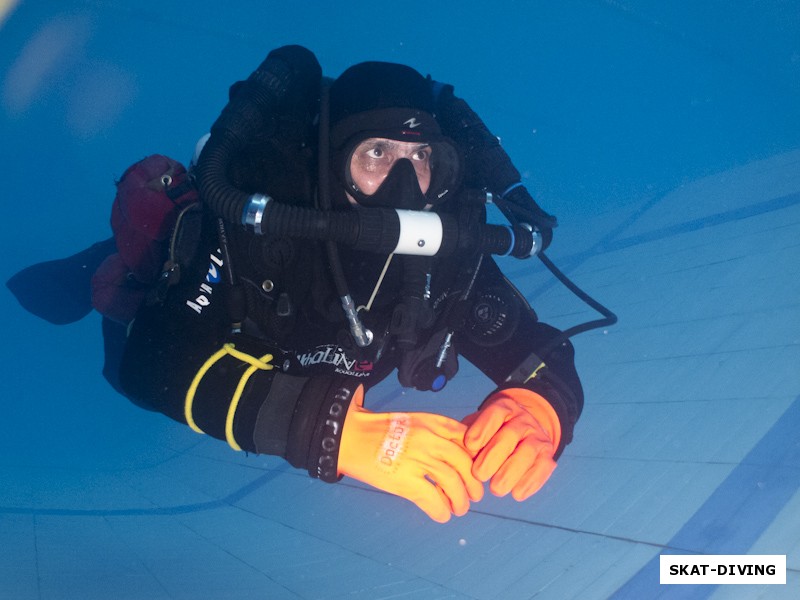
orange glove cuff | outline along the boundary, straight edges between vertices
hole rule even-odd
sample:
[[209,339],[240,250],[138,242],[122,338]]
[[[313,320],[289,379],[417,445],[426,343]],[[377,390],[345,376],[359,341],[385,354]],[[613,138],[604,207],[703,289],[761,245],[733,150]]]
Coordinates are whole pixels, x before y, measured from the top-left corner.
[[558,449],[561,439],[561,428],[560,421],[552,405],[542,396],[530,390],[522,388],[506,388],[491,395],[487,401],[492,402],[496,397],[505,396],[516,402],[527,410],[542,426],[549,434],[553,444],[554,452]]

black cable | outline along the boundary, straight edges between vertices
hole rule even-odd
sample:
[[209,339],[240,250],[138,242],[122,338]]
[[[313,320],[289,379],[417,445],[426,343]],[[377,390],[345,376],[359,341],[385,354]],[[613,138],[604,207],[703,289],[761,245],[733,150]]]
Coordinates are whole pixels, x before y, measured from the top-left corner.
[[[319,176],[318,191],[320,208],[324,211],[330,211],[332,207],[329,181],[330,161],[329,134],[330,130],[329,111],[329,83],[323,79],[321,87],[319,122],[319,137],[318,160]],[[326,241],[325,245],[328,257],[331,274],[339,297],[349,296],[349,290],[344,273],[337,244],[333,241]]]
[[220,247],[223,257],[223,270],[229,287],[225,295],[225,303],[231,323],[231,331],[234,333],[241,333],[243,323],[247,316],[247,301],[244,290],[235,273],[229,247],[228,239],[223,218],[217,217],[217,230]]
[[618,317],[610,310],[595,300],[582,290],[562,272],[550,260],[544,253],[539,253],[538,257],[542,262],[559,281],[585,303],[604,316],[604,318],[590,321],[568,328],[550,342],[541,352],[541,357],[544,361],[546,356],[570,337],[590,330],[613,325],[618,321]]
[[[566,287],[583,302],[602,315],[603,319],[589,321],[566,329],[541,350],[542,359],[572,336],[591,330],[613,325],[618,321],[618,317],[606,307],[595,300],[580,288],[560,270],[556,266],[541,250],[537,256],[549,271]],[[503,198],[495,198],[495,204],[512,225],[520,224],[516,217],[537,221],[532,206],[530,209],[509,202]]]

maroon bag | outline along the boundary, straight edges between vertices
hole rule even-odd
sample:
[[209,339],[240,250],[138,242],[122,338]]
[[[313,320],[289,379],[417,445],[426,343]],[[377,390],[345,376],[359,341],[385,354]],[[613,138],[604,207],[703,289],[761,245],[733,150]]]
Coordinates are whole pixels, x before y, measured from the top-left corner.
[[169,242],[181,210],[198,201],[197,191],[189,180],[186,168],[177,161],[162,155],[151,155],[129,167],[118,182],[116,196],[112,206],[111,223],[118,253],[110,256],[100,265],[92,280],[92,305],[102,314],[116,321],[126,323],[131,321],[151,286],[159,279],[168,257]]

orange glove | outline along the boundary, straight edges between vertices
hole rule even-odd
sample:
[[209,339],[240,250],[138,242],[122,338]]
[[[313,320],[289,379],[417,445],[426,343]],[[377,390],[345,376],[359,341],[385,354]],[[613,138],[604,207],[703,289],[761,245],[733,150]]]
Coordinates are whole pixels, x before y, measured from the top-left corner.
[[464,442],[467,449],[475,457],[472,472],[481,481],[491,480],[490,489],[496,496],[504,496],[510,492],[515,500],[520,501],[527,499],[542,487],[557,466],[553,458],[560,442],[561,429],[559,420],[552,406],[541,396],[529,390],[518,388],[511,388],[494,393],[480,411],[467,416],[463,422],[469,426]]
[[447,522],[453,514],[461,516],[468,512],[470,501],[481,500],[484,486],[472,475],[472,459],[462,445],[466,429],[465,425],[444,416],[426,413],[375,413],[363,408],[363,388],[359,388],[350,404],[343,428],[338,461],[339,474],[349,476],[389,493],[405,498],[414,503],[432,519],[439,522]]

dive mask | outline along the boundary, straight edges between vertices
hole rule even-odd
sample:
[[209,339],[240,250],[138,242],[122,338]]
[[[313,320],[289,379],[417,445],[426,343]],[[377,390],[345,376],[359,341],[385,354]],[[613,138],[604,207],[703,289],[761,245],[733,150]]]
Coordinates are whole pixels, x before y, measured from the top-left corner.
[[389,131],[365,133],[352,140],[339,152],[335,156],[335,169],[346,191],[361,205],[367,207],[383,207],[413,210],[421,210],[428,206],[435,207],[440,204],[456,190],[461,180],[461,164],[460,155],[454,144],[442,136],[437,136],[436,140],[427,139],[418,141],[425,144],[424,151],[429,153],[428,164],[430,179],[427,190],[423,193],[417,171],[411,158],[399,158],[395,160],[385,178],[377,189],[369,195],[354,182],[353,171],[354,154],[363,141],[374,138],[410,142],[408,135],[393,135]]

